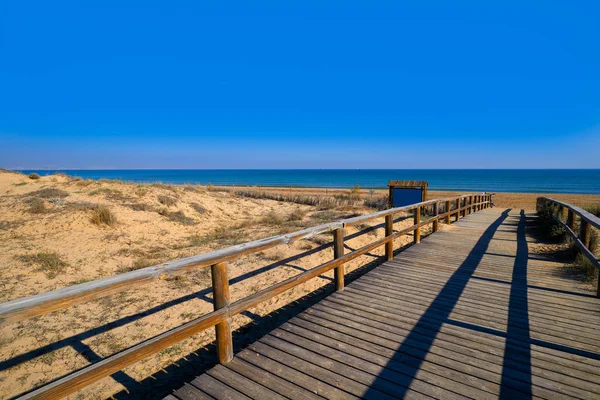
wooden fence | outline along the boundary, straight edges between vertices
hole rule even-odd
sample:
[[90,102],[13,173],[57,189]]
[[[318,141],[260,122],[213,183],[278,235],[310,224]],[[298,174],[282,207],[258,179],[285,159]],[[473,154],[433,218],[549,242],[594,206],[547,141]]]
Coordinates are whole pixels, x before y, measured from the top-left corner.
[[[324,273],[334,269],[335,285],[336,290],[344,290],[344,264],[381,246],[385,246],[385,257],[389,260],[393,258],[393,241],[403,235],[414,231],[414,243],[420,242],[422,227],[431,223],[433,232],[437,232],[440,218],[449,224],[452,215],[458,220],[463,216],[490,207],[492,203],[492,193],[476,193],[449,198],[431,200],[407,206],[395,208],[313,227],[292,233],[258,240],[93,281],[0,304],[0,326],[44,314],[146,284],[173,274],[181,274],[190,270],[211,266],[214,311],[115,354],[43,386],[23,396],[26,399],[40,399],[59,398],[75,392],[95,382],[204,330],[215,326],[218,357],[219,363],[226,363],[233,358],[231,323],[232,317]],[[322,264],[230,304],[227,262],[249,254],[310,237],[325,232],[333,232],[334,259]],[[385,237],[344,255],[344,227],[358,225],[378,218],[384,218]],[[413,211],[414,225],[394,232],[394,214]],[[421,217],[426,208],[430,217],[422,222]],[[440,212],[442,204],[444,212]]]
[[[600,230],[600,218],[576,206],[546,197],[537,197],[537,207],[539,212],[543,204],[552,207],[552,217],[570,236],[583,255],[592,263],[596,270],[600,272],[600,261],[590,249],[591,229],[593,227]],[[600,297],[600,279],[598,279],[597,293],[597,297]],[[578,233],[576,233],[576,226],[578,225]]]

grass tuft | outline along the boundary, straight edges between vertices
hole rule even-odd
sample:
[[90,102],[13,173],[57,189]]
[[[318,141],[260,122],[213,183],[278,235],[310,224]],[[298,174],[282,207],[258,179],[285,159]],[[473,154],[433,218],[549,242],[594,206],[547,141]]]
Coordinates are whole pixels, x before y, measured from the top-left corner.
[[36,180],[40,179],[40,175],[39,175],[36,173],[32,173],[28,175],[29,179]]
[[93,223],[100,226],[101,225],[113,226],[117,221],[116,217],[108,207],[104,205],[95,205],[92,209],[93,214],[90,220]]

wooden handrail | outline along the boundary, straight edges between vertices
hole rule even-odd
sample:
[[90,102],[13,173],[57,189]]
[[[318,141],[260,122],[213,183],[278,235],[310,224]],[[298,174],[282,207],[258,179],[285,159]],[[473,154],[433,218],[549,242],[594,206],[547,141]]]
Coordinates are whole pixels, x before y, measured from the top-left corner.
[[[549,204],[557,206],[556,211],[552,216],[553,220],[559,224],[569,235],[573,240],[575,245],[580,249],[582,253],[600,273],[600,260],[594,255],[590,249],[590,228],[593,227],[600,229],[600,218],[576,206],[547,197],[537,197],[537,209],[539,211],[542,204]],[[576,217],[579,217],[579,233],[575,232]],[[600,298],[600,280],[599,280],[596,293]],[[566,221],[562,221],[565,216],[567,210]]]
[[[195,334],[212,326],[216,328],[219,363],[226,363],[233,357],[231,329],[231,318],[292,288],[335,268],[336,290],[344,290],[344,264],[381,246],[385,246],[387,260],[393,258],[393,241],[410,232],[415,232],[415,242],[420,241],[420,228],[428,224],[438,224],[441,218],[448,218],[452,214],[459,214],[478,207],[482,209],[491,206],[491,194],[475,194],[482,200],[477,202],[467,201],[468,194],[446,199],[436,199],[309,228],[289,234],[271,237],[130,272],[58,290],[0,304],[0,322],[5,324],[40,315],[147,283],[170,274],[181,273],[194,268],[211,266],[214,306],[214,311],[187,323],[99,361],[28,393],[23,398],[46,399],[66,396]],[[319,233],[333,231],[334,259],[301,273],[230,304],[226,262],[240,257],[282,244],[311,237]],[[385,217],[385,237],[346,254],[343,250],[344,228],[380,217]],[[393,232],[393,214],[415,210],[413,226]],[[434,205],[434,216],[424,221],[420,221],[421,209]],[[439,202],[446,202],[445,213],[439,213]],[[449,210],[449,203],[457,200],[457,209]],[[460,206],[461,199],[465,199],[465,204]]]

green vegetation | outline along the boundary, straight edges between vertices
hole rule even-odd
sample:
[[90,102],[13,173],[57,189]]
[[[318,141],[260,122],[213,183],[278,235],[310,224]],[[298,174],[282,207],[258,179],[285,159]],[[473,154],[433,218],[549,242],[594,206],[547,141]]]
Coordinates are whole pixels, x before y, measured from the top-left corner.
[[36,173],[32,173],[28,175],[29,179],[36,180],[40,179],[40,175],[39,175]]

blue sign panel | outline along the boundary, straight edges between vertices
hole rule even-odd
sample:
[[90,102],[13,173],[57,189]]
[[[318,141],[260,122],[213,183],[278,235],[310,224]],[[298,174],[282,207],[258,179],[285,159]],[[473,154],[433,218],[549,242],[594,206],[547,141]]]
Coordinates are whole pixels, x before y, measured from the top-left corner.
[[411,188],[393,187],[393,199],[392,207],[399,207],[413,204],[418,203],[423,201],[422,198],[423,188]]

